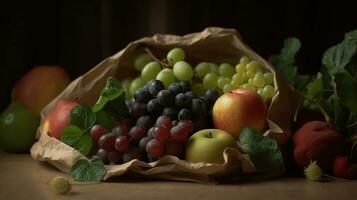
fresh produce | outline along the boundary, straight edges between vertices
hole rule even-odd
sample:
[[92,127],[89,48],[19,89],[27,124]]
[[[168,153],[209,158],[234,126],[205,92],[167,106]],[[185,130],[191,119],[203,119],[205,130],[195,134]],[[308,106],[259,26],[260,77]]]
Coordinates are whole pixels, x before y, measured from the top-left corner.
[[316,161],[311,161],[309,165],[304,169],[304,173],[308,181],[320,181],[322,176],[322,172],[321,168],[317,165]]
[[78,102],[74,100],[70,100],[62,99],[58,101],[58,102],[45,116],[41,124],[40,128],[42,133],[47,133],[51,136],[56,138],[59,139],[62,131],[64,128],[70,124],[70,115],[71,111],[74,107],[78,105]]
[[8,108],[1,114],[0,119],[0,145],[5,151],[17,153],[28,152],[30,148],[35,141],[36,135],[36,131],[39,124],[39,117],[33,112],[27,109],[23,104],[19,102],[15,102],[10,104]]
[[349,179],[356,179],[357,177],[357,165],[355,164],[353,165],[350,161],[349,157],[347,156],[338,156],[334,159],[333,166],[333,174],[334,176]]
[[256,129],[259,131],[263,131],[266,127],[266,119],[267,107],[265,103],[261,97],[255,92],[251,90],[247,89],[236,89],[219,97],[215,103],[213,107],[212,113],[214,126],[219,129],[225,130],[227,132],[233,135],[233,137],[238,138],[242,130],[246,127],[251,127]]
[[331,170],[333,166],[333,162],[336,156],[340,155],[344,155],[348,152],[348,147],[344,138],[335,130],[331,124],[326,122],[320,121],[312,121],[307,123],[302,127],[295,133],[293,138],[294,146],[294,157],[299,166],[304,167],[308,166],[311,161],[317,161],[317,163],[322,169],[327,171]]
[[23,103],[26,107],[37,114],[39,114],[43,107],[46,105],[59,94],[63,91],[70,82],[70,78],[66,72],[62,67],[56,66],[37,66],[30,71],[25,74],[21,79],[17,81],[12,91],[12,101],[19,101]]
[[197,163],[197,162],[218,163],[224,163],[223,153],[225,149],[229,147],[233,148],[237,148],[236,140],[228,133],[222,130],[218,129],[203,129],[193,134],[189,139],[187,143],[186,154],[185,159],[190,162]]
[[65,178],[60,176],[53,177],[49,184],[51,189],[54,193],[63,195],[68,193],[71,189],[72,188],[70,183],[69,183],[68,179]]

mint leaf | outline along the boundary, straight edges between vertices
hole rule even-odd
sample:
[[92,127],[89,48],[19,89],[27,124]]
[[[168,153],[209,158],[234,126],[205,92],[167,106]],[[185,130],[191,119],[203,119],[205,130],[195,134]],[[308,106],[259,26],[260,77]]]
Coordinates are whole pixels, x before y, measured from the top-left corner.
[[82,104],[79,105],[74,107],[71,111],[71,124],[75,125],[85,130],[89,130],[94,124],[96,120],[96,115],[95,115],[90,107],[86,105]]
[[337,72],[344,68],[352,59],[352,58],[356,53],[356,44],[353,43],[349,41],[344,41],[328,49],[324,54],[322,60],[322,64],[328,69],[330,74],[332,75]]
[[255,129],[251,128],[245,128],[240,135],[239,139],[240,147],[244,152],[248,153],[248,154],[252,161],[255,165],[258,171],[267,171],[275,169],[283,166],[283,160],[282,155],[275,140],[264,136],[260,133],[258,133]]
[[341,72],[335,74],[335,81],[336,85],[337,95],[341,103],[345,106],[353,113],[357,113],[357,88],[356,90],[357,85],[356,81],[353,78],[348,72]]
[[103,163],[97,156],[93,156],[91,160],[78,160],[71,168],[70,173],[73,178],[77,181],[90,182],[98,182],[103,178],[106,173],[106,171],[105,167]]
[[125,93],[119,82],[116,78],[111,76],[107,80],[106,85],[103,89],[99,98],[95,105],[92,107],[93,112],[97,113],[103,110],[104,111],[109,114],[115,117],[119,118],[119,117],[128,115],[129,112],[127,107],[125,103]]
[[84,155],[88,155],[92,149],[93,143],[88,133],[86,133],[81,129],[77,126],[73,125],[69,125],[63,129],[61,133],[60,140],[66,144],[72,147]]

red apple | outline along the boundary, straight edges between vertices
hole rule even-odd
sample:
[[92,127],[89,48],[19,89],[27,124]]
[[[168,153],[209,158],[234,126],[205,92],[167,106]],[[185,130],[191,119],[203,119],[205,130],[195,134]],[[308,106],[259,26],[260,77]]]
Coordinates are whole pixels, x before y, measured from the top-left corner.
[[36,113],[39,114],[44,106],[46,105],[60,93],[61,93],[70,82],[70,78],[66,72],[62,67],[56,66],[37,66],[30,71],[25,74],[22,78],[17,81],[12,91],[12,101],[19,101],[23,103],[27,108]]
[[224,130],[232,135],[237,139],[238,139],[241,132],[244,128],[249,127],[254,128],[259,131],[263,131],[266,126],[266,121],[267,107],[264,101],[255,91],[247,89],[236,89],[221,96],[217,99],[213,107],[212,115],[215,128]]
[[48,133],[49,135],[58,139],[60,138],[61,131],[67,126],[70,124],[70,114],[73,107],[79,105],[77,101],[73,100],[67,100],[63,99],[58,101],[56,105],[47,113],[42,122],[40,127],[41,133]]

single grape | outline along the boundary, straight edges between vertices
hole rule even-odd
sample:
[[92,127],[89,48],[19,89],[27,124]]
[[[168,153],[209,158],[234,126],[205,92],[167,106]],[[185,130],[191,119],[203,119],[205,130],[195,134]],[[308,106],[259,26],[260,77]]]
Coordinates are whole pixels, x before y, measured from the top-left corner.
[[256,91],[256,87],[252,84],[248,83],[246,83],[242,85],[241,84],[241,88],[248,89],[255,91]]
[[185,58],[185,53],[183,49],[179,48],[175,48],[171,50],[170,50],[167,55],[167,60],[168,60],[170,64],[174,64],[180,61],[183,61]]
[[127,151],[127,150],[129,147],[129,140],[128,136],[122,135],[121,135],[116,138],[114,148],[115,146],[116,151],[123,152]]
[[141,141],[140,140],[140,139],[146,136],[147,132],[147,128],[144,126],[135,126],[130,129],[129,134],[130,138],[135,142]]
[[[186,132],[191,133],[193,132],[195,125],[191,120],[183,120],[181,121],[176,125],[184,129]],[[205,116],[200,116],[203,117]]]
[[122,125],[118,125],[112,128],[111,133],[115,134],[116,136],[127,135],[129,131],[129,129],[130,127],[124,124],[120,124]]
[[241,74],[245,72],[246,70],[246,64],[240,63],[241,64],[237,64],[235,68],[236,72],[236,73]]
[[260,64],[256,61],[254,60],[250,62],[246,65],[246,70],[249,71],[256,71],[259,67],[260,69]]
[[108,152],[104,149],[100,148],[97,152],[96,155],[101,159],[104,164],[107,164],[108,162]]
[[181,87],[180,83],[176,82],[174,83],[172,83],[168,88],[169,91],[174,95],[175,95],[182,92],[183,88]]
[[196,96],[200,96],[204,95],[204,94],[206,90],[204,86],[202,85],[204,84],[198,83],[194,83],[192,87],[192,91]]
[[165,88],[164,84],[160,81],[158,80],[154,80],[148,85],[149,91],[150,92],[152,96],[156,97],[158,93],[162,90],[166,89]]
[[142,157],[141,153],[139,149],[135,147],[131,147],[130,149],[129,147],[129,150],[123,154],[123,159],[124,163],[128,162],[132,160],[136,159],[140,160]]
[[247,78],[253,78],[255,75],[255,71],[249,70],[247,70],[246,73]]
[[193,75],[193,70],[190,64],[184,61],[180,61],[176,63],[175,63],[173,67],[173,72],[176,78],[181,81],[188,81],[192,79]]
[[254,85],[258,88],[260,88],[264,87],[266,83],[265,80],[264,75],[263,75],[259,73],[260,74],[256,74],[253,79],[253,81],[252,81]]
[[194,70],[195,72],[195,77],[199,78],[203,78],[204,76],[210,72],[211,72],[211,68],[209,64],[205,62],[200,62],[202,63],[197,64]]
[[160,157],[164,155],[165,151],[165,147],[164,143],[161,142],[155,139],[153,139],[149,141],[146,146],[146,150],[149,156],[154,157]]
[[147,138],[148,136],[151,140],[153,138],[154,128],[156,127],[152,127],[148,130],[147,134]]
[[210,89],[206,91],[205,97],[206,101],[209,105],[213,105],[220,95],[218,91],[219,90],[214,89]]
[[172,124],[172,119],[171,121],[170,117],[166,116],[161,116],[157,118],[155,125],[157,127],[163,126],[169,129],[171,128]]
[[168,140],[170,136],[170,129],[169,127],[161,126],[157,126],[154,128],[154,132],[153,137],[157,140],[161,142],[164,142]]
[[132,118],[128,117],[127,117],[125,118],[124,118],[119,121],[119,125],[124,125],[128,127],[129,128],[134,124],[134,120]]
[[210,72],[213,73],[218,74],[219,73],[218,70],[218,65],[214,63],[208,63],[210,67]]
[[185,94],[191,101],[193,99],[197,97],[196,96],[192,91],[187,91]]
[[238,86],[245,81],[243,76],[243,72],[242,74],[237,73],[234,75],[233,76],[231,80],[231,85],[233,82],[237,84],[237,86]]
[[144,115],[144,116],[139,117],[136,123],[137,126],[144,126],[148,128],[152,127],[154,123],[153,119],[148,115]]
[[146,149],[147,143],[153,138],[146,137],[142,138],[139,142],[139,149],[144,152],[146,151]]
[[240,63],[243,64],[247,64],[251,61],[250,60],[247,56],[242,56],[240,60]]
[[171,83],[175,82],[175,76],[172,70],[167,68],[163,69],[162,69],[156,77],[156,80],[158,80],[162,82],[164,85],[166,89]]
[[99,147],[107,151],[108,152],[110,152],[114,150],[114,146],[116,138],[116,137],[117,136],[112,133],[108,133],[106,134],[101,136],[98,141]]
[[190,106],[191,102],[191,101],[188,96],[187,97],[184,93],[180,93],[176,95],[175,98],[175,106],[178,108],[188,108]]
[[219,66],[218,70],[220,75],[222,76],[231,78],[235,73],[235,71],[232,65],[231,65],[227,63],[223,63]]
[[53,178],[52,178],[50,182],[49,183],[50,187],[53,192],[57,194],[64,195],[68,193],[71,189],[72,187],[68,179],[65,178],[61,176],[57,176]]
[[231,84],[226,84],[223,88],[223,92],[226,93],[231,91],[232,90],[236,88]]
[[221,76],[220,76],[217,82],[217,85],[219,89],[223,89],[224,85],[225,85],[231,82],[231,79],[227,77]]
[[215,88],[217,87],[217,83],[219,76],[217,74],[210,72],[212,73],[209,73],[204,77],[203,82],[203,86],[207,89]]
[[274,96],[275,90],[274,92],[274,87],[270,85],[266,85],[263,89],[263,98],[266,99],[272,98]]
[[205,101],[201,99],[195,98],[196,99],[192,99],[191,104],[191,108],[192,112],[195,116],[204,115],[207,113],[206,103]]
[[147,111],[148,113],[146,106],[147,108],[146,104],[135,102],[132,107],[130,113],[131,111],[131,115],[135,117],[136,118],[137,118],[143,115],[147,114]]
[[135,92],[137,90],[145,85],[145,81],[140,77],[135,78],[131,83],[130,88],[130,94],[132,94],[132,96]]
[[161,68],[160,64],[154,61],[151,62],[145,65],[146,66],[142,69],[141,74],[142,79],[146,81],[147,82],[156,78],[156,77],[161,70]]
[[98,141],[101,136],[105,134],[108,130],[104,127],[101,125],[97,124],[93,126],[90,131],[91,137],[94,141]]
[[182,88],[182,92],[186,92],[190,91],[191,87],[190,83],[187,81],[182,81],[178,84],[180,84]]
[[181,142],[185,142],[187,140],[189,133],[181,126],[175,126],[170,129],[170,138],[175,141]]
[[149,101],[147,105],[147,109],[150,114],[154,116],[156,116],[160,115],[163,109],[163,107],[159,102],[157,99],[153,99]]
[[171,140],[165,143],[165,151],[166,155],[170,155],[175,156],[182,159],[184,157],[185,149],[185,145],[184,143]]
[[117,151],[113,151],[108,153],[108,158],[109,164],[117,164],[121,162],[122,160],[122,155],[123,157],[122,153],[121,153]]
[[138,102],[141,103],[147,103],[151,98],[152,100],[152,96],[150,92],[149,91],[148,87],[142,87],[135,91],[134,95],[134,99]]
[[184,108],[180,110],[178,114],[178,119],[181,120],[190,120],[192,118],[192,114],[190,110],[186,108]]
[[147,64],[151,61],[152,61],[151,57],[148,54],[144,53],[142,54],[137,57],[136,58],[134,61],[134,68],[139,71],[141,71],[144,67]]
[[267,73],[263,73],[265,74],[263,75],[266,83],[267,85],[271,85],[273,82],[273,74],[269,72],[265,72]]
[[164,108],[164,109],[162,113],[162,115],[170,117],[172,119],[177,119],[178,112],[176,108],[174,107],[168,107]]
[[174,97],[172,93],[168,90],[163,90],[158,93],[157,98],[158,102],[163,106],[167,107],[173,105],[174,105]]

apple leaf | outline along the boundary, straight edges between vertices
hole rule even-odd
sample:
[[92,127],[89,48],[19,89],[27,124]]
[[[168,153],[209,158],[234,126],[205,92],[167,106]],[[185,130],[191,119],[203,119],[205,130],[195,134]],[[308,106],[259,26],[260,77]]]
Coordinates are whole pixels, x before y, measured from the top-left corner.
[[258,171],[267,171],[279,168],[283,166],[284,164],[282,155],[275,140],[264,136],[253,128],[245,128],[240,135],[239,139],[239,143],[240,147],[244,152],[248,154],[252,161],[255,165]]
[[125,93],[118,80],[114,77],[110,76],[107,80],[106,85],[103,89],[99,98],[95,105],[92,107],[93,112],[97,113],[103,110],[109,114],[118,118],[122,116],[128,115],[129,112],[127,107],[125,103]]
[[106,170],[104,165],[102,161],[97,156],[93,156],[92,159],[88,160],[78,160],[71,168],[70,173],[73,178],[77,181],[88,182],[98,182],[103,178],[106,173]]
[[69,125],[63,129],[61,133],[60,140],[66,144],[72,147],[84,155],[88,155],[90,152],[92,148],[93,144],[93,142],[91,138],[88,133],[85,132],[77,126],[73,125]]
[[89,106],[82,104],[79,105],[74,107],[71,111],[71,124],[75,125],[85,130],[89,130],[94,124],[96,121],[96,117],[95,112],[94,114],[92,110]]

